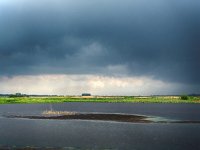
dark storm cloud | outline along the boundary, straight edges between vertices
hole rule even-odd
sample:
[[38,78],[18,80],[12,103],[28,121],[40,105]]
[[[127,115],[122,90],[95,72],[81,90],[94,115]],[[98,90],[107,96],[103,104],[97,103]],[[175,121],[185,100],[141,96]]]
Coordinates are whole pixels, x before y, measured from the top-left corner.
[[[154,0],[153,1],[141,0],[132,1],[132,0],[119,1],[109,0],[96,0],[92,1],[86,0],[72,1],[74,0],[34,1],[17,0],[13,1],[0,1],[0,61],[1,75],[34,74],[58,73],[97,74],[103,74],[112,75],[112,70],[109,71],[110,66],[123,66],[128,70],[123,74],[141,76],[139,75],[152,76],[157,79],[173,82],[187,83],[196,84],[200,84],[200,63],[199,59],[200,53],[200,2],[198,1]],[[117,73],[121,74],[120,68]]]

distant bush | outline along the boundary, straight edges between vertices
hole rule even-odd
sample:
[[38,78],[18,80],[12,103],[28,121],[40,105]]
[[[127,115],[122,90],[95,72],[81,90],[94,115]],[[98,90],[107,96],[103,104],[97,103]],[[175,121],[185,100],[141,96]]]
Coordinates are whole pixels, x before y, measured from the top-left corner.
[[11,98],[20,97],[22,96],[14,95],[10,95],[9,97]]
[[186,95],[182,95],[181,98],[181,100],[188,100],[189,98],[190,97]]
[[9,97],[11,98],[20,97],[30,97],[27,95],[10,95]]

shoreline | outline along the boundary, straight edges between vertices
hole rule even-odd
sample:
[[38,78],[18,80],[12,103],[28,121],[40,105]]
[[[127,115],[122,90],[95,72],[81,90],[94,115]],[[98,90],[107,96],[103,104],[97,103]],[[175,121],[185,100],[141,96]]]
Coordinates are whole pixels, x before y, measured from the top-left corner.
[[155,97],[151,96],[147,97],[140,97],[128,96],[108,97],[94,97],[90,98],[78,97],[77,98],[73,97],[67,97],[63,96],[63,97],[56,96],[54,97],[0,97],[0,104],[37,104],[54,103],[58,103],[77,102],[81,102],[85,103],[89,102],[94,103],[163,103],[182,104],[200,104],[200,97],[190,97],[186,100],[184,100],[179,97],[159,96]]

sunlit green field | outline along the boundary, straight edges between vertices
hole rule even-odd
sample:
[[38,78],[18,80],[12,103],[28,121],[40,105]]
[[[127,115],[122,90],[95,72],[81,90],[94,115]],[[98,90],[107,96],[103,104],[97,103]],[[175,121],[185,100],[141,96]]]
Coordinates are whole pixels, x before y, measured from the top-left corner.
[[186,100],[181,99],[181,97],[160,96],[154,97],[138,97],[128,96],[110,97],[69,97],[71,96],[62,97],[56,96],[58,97],[0,97],[0,104],[8,104],[27,103],[54,103],[73,102],[98,102],[117,103],[200,103],[200,97],[191,97],[191,96]]

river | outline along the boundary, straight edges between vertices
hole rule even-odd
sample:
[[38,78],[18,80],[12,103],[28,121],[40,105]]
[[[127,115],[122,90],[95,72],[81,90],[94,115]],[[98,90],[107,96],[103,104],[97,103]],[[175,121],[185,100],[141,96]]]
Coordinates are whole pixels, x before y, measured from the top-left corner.
[[146,104],[124,103],[60,103],[58,104],[18,104],[0,105],[0,149],[7,148],[23,148],[31,147],[45,149],[45,148],[70,149],[101,149],[144,150],[148,149],[153,150],[159,149],[166,150],[195,150],[200,149],[200,123],[131,123],[110,121],[64,120],[50,120],[32,119],[10,118],[3,117],[9,114],[37,115],[42,113],[43,111],[51,109],[58,111],[73,111],[83,113],[113,113],[134,114],[160,117],[172,120],[189,120],[193,121],[200,120],[200,104]]

